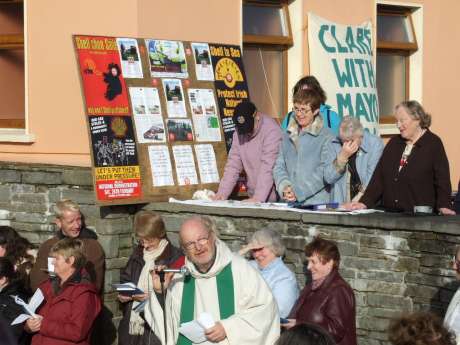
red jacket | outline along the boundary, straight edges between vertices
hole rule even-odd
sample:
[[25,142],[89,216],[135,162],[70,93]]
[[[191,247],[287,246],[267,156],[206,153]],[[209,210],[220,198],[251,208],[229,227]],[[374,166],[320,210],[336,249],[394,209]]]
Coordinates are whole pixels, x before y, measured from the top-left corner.
[[89,345],[90,333],[93,323],[101,309],[101,303],[97,293],[95,285],[88,280],[88,276],[85,271],[75,273],[64,285],[59,293],[55,294],[53,288],[54,282],[50,279],[38,286],[44,294],[44,301],[38,313],[43,318],[39,332],[34,335],[32,339],[32,345]]
[[349,285],[345,282],[336,269],[333,269],[331,273],[327,276],[322,284],[317,288],[313,290],[311,283],[305,286],[289,317],[290,318],[296,319],[297,323],[310,323],[315,324],[321,327],[333,337],[337,345],[357,345],[355,319],[356,315],[355,308],[355,300],[353,291]]

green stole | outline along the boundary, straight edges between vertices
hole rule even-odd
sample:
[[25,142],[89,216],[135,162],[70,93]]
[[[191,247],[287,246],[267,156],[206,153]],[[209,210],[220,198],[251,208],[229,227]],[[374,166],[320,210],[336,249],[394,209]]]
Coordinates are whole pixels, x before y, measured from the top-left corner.
[[[220,314],[220,319],[222,320],[227,318],[234,314],[235,310],[234,301],[234,288],[231,264],[230,262],[216,277],[217,290]],[[184,283],[182,297],[180,317],[180,324],[194,320],[195,289],[195,278],[190,275],[184,279]],[[190,340],[181,334],[179,334],[177,345],[191,345],[192,343]]]

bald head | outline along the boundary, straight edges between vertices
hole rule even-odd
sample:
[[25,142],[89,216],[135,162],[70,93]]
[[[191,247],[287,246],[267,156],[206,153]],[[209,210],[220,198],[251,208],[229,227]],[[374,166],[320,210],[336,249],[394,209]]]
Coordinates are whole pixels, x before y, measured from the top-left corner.
[[214,222],[208,217],[202,216],[195,216],[185,220],[180,229],[179,236],[180,243],[188,259],[193,262],[200,271],[205,272],[213,265],[216,249],[215,243],[216,239]]

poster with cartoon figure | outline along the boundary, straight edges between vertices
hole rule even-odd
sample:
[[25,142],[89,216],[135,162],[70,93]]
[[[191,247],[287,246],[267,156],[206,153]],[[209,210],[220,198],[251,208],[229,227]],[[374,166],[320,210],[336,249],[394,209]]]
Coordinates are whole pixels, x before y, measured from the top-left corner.
[[116,38],[91,36],[75,36],[75,41],[83,86],[83,90],[85,97],[87,115],[130,115],[127,91],[121,68],[121,64]]

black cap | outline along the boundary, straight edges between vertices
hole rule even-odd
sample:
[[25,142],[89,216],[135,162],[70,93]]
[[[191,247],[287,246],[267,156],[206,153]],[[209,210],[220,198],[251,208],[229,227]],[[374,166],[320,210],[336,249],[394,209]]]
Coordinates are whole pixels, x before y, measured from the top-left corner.
[[233,117],[233,121],[238,134],[248,134],[252,132],[254,128],[254,117],[257,110],[255,105],[251,102],[247,101],[243,101],[236,106]]

